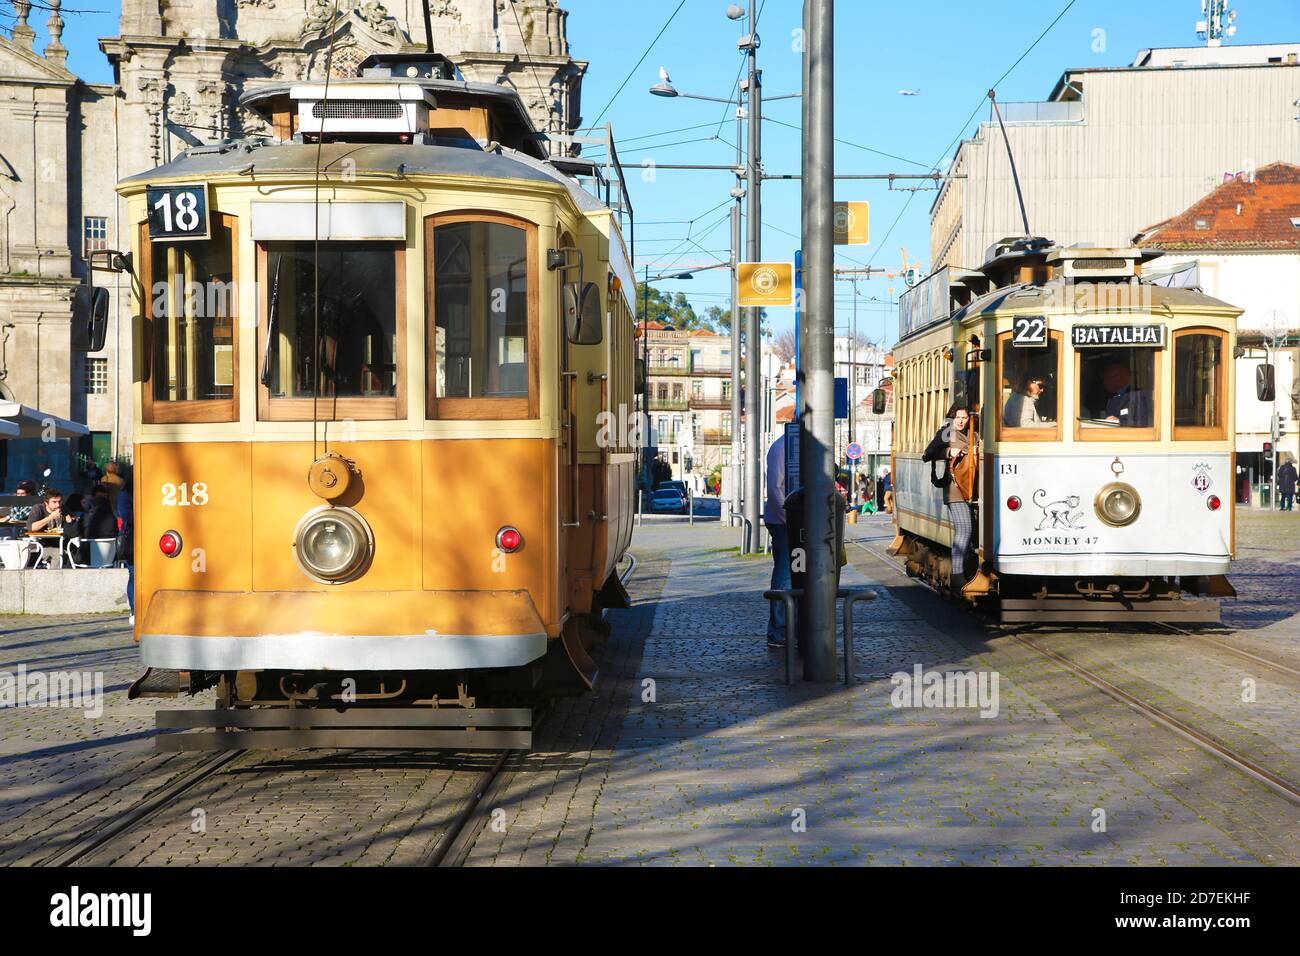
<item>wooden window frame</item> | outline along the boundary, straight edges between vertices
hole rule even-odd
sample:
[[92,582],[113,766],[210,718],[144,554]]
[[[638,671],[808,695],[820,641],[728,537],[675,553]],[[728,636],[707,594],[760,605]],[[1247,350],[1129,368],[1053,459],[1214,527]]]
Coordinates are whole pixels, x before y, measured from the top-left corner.
[[1178,426],[1177,421],[1177,406],[1174,402],[1172,432],[1174,441],[1222,441],[1227,439],[1228,400],[1227,385],[1227,366],[1231,359],[1228,353],[1228,332],[1211,326],[1194,326],[1174,331],[1170,348],[1171,374],[1174,385],[1178,382],[1177,347],[1179,338],[1190,335],[1212,335],[1220,339],[1220,360],[1216,374],[1215,386],[1220,409],[1220,424],[1216,426]]
[[[538,224],[524,218],[486,210],[460,210],[429,215],[424,218],[424,244],[426,368],[426,417],[431,420],[534,420],[540,418],[540,317]],[[528,274],[527,283],[528,331],[528,397],[446,398],[437,395],[436,313],[435,302],[436,278],[434,274],[435,234],[436,227],[466,222],[494,223],[524,230]]]
[[1162,387],[1162,354],[1167,351],[1167,347],[1143,347],[1153,353],[1153,380],[1151,388],[1153,405],[1152,426],[1143,428],[1119,426],[1115,427],[1083,428],[1079,415],[1082,383],[1081,378],[1082,354],[1084,350],[1074,348],[1074,407],[1072,411],[1074,438],[1075,442],[1151,442],[1160,440],[1161,424],[1164,407]]
[[[400,421],[408,418],[406,397],[407,367],[406,248],[400,241],[375,240],[374,244],[391,250],[395,258],[395,332],[394,357],[397,374],[395,395],[372,397],[355,396],[310,398],[271,398],[269,387],[261,381],[260,361],[257,371],[258,421],[312,421],[314,416],[319,420],[371,420]],[[256,247],[257,273],[260,278],[256,342],[259,359],[265,352],[272,284],[267,278],[268,242],[258,242]]]
[[[239,421],[240,388],[239,243],[238,216],[214,211],[212,215],[225,227],[231,229],[231,271],[234,294],[230,297],[232,333],[232,393],[229,399],[163,400],[154,397],[154,319],[152,312],[153,266],[153,243],[149,238],[147,220],[138,224],[140,256],[142,334],[142,423],[149,424],[209,423]],[[185,243],[168,243],[183,249]]]
[[1063,331],[1048,329],[1049,341],[1057,344],[1056,379],[1058,394],[1057,420],[1054,428],[1011,428],[1004,425],[1003,416],[1005,409],[1002,395],[1004,342],[1009,341],[1015,333],[1010,330],[995,335],[995,380],[992,384],[995,391],[996,421],[996,438],[998,442],[1060,442],[1062,437],[1062,420],[1067,409],[1073,414],[1074,409],[1067,407],[1063,376],[1065,339]]

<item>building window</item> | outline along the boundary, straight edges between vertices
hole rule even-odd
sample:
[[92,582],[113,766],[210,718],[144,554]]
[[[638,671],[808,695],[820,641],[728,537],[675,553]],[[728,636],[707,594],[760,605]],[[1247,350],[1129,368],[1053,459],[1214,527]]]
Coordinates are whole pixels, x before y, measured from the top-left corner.
[[696,379],[691,382],[692,399],[698,400],[703,398],[703,381]]
[[680,402],[683,397],[681,383],[673,383],[672,388],[672,397],[674,402]]
[[84,216],[83,221],[83,256],[89,256],[90,253],[108,248],[107,225],[107,217],[99,216]]
[[731,396],[731,381],[725,378],[722,382],[722,398],[725,400],[729,400]]
[[103,357],[86,357],[84,384],[86,394],[108,394],[108,359]]

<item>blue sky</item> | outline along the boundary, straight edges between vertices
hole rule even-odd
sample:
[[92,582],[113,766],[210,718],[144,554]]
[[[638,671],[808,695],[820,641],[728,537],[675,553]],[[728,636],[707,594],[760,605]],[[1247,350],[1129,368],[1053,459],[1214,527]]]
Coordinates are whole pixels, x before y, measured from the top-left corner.
[[[836,19],[836,136],[893,155],[894,159],[842,144],[836,151],[837,172],[918,172],[949,160],[955,140],[988,115],[985,93],[1066,6],[1068,0],[918,0],[912,3],[839,0]],[[725,17],[726,0],[687,0],[634,74],[628,75],[680,0],[564,0],[572,56],[590,62],[583,89],[584,121],[612,122],[623,159],[664,163],[728,163],[734,161],[734,121],[723,104],[652,97],[647,92],[663,64],[680,91],[720,97],[731,95],[742,58],[735,46],[740,26]],[[1199,0],[1076,0],[1057,24],[996,89],[1000,100],[1043,100],[1065,68],[1128,64],[1142,48],[1195,45]],[[733,181],[728,173],[659,171],[651,183],[630,172],[633,201],[638,213],[638,261],[671,269],[671,263],[652,261],[676,248],[680,263],[698,264],[727,256],[728,236],[724,204]],[[840,264],[900,265],[902,244],[914,260],[929,266],[929,210],[934,194],[890,191],[885,183],[840,183],[836,198],[871,202],[871,246],[846,248]],[[799,90],[801,58],[793,49],[793,31],[801,24],[801,0],[754,0],[759,6],[760,61],[767,95]],[[96,38],[116,34],[118,4],[109,0],[65,0],[66,5],[105,10],[103,14],[66,15],[70,69],[92,83],[112,80]],[[1300,3],[1295,0],[1237,0],[1236,44],[1300,41]],[[763,258],[791,259],[799,230],[799,186],[795,181],[765,184]],[[902,291],[901,281],[880,278],[859,282],[859,331],[891,343],[897,326],[888,290]],[[799,172],[799,131],[769,121],[764,128],[764,162],[769,173]],[[664,288],[687,293],[698,310],[727,302],[727,272],[719,269],[685,282],[663,282]],[[765,113],[771,120],[799,125],[799,100],[768,103]],[[847,328],[852,305],[851,287],[839,283],[837,323]],[[792,313],[774,310],[771,325],[778,330],[792,323]],[[45,15],[34,10],[32,24],[43,32]],[[683,243],[691,219],[695,244]],[[917,96],[899,96],[898,89],[920,89]],[[979,105],[974,122],[961,125]]]

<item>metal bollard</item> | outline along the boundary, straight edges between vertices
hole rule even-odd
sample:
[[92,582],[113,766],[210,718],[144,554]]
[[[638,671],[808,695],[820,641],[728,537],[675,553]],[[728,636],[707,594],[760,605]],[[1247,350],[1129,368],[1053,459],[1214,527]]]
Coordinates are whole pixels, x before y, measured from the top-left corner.
[[844,683],[847,687],[852,684],[853,674],[853,605],[860,601],[868,601],[877,599],[877,593],[873,591],[852,591],[841,589],[837,596],[843,600],[843,622],[844,644],[843,652],[844,666]]
[[785,683],[788,685],[793,683],[795,667],[795,660],[797,637],[797,599],[802,597],[802,590],[777,590],[764,592],[764,598],[768,600],[781,600],[785,603],[787,612],[785,643]]

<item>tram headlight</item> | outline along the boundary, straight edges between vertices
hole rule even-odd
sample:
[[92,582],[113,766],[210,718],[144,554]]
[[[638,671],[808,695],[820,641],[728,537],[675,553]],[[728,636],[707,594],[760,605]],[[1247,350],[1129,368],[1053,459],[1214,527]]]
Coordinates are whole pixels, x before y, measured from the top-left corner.
[[1122,482],[1113,482],[1103,487],[1097,494],[1094,505],[1096,513],[1104,523],[1113,527],[1123,527],[1135,522],[1141,510],[1141,500],[1139,494],[1132,486]]
[[373,536],[368,525],[360,515],[348,508],[324,506],[310,511],[301,519],[295,532],[294,543],[295,557],[303,571],[310,577],[324,583],[342,583],[358,576],[368,563],[373,551]]

